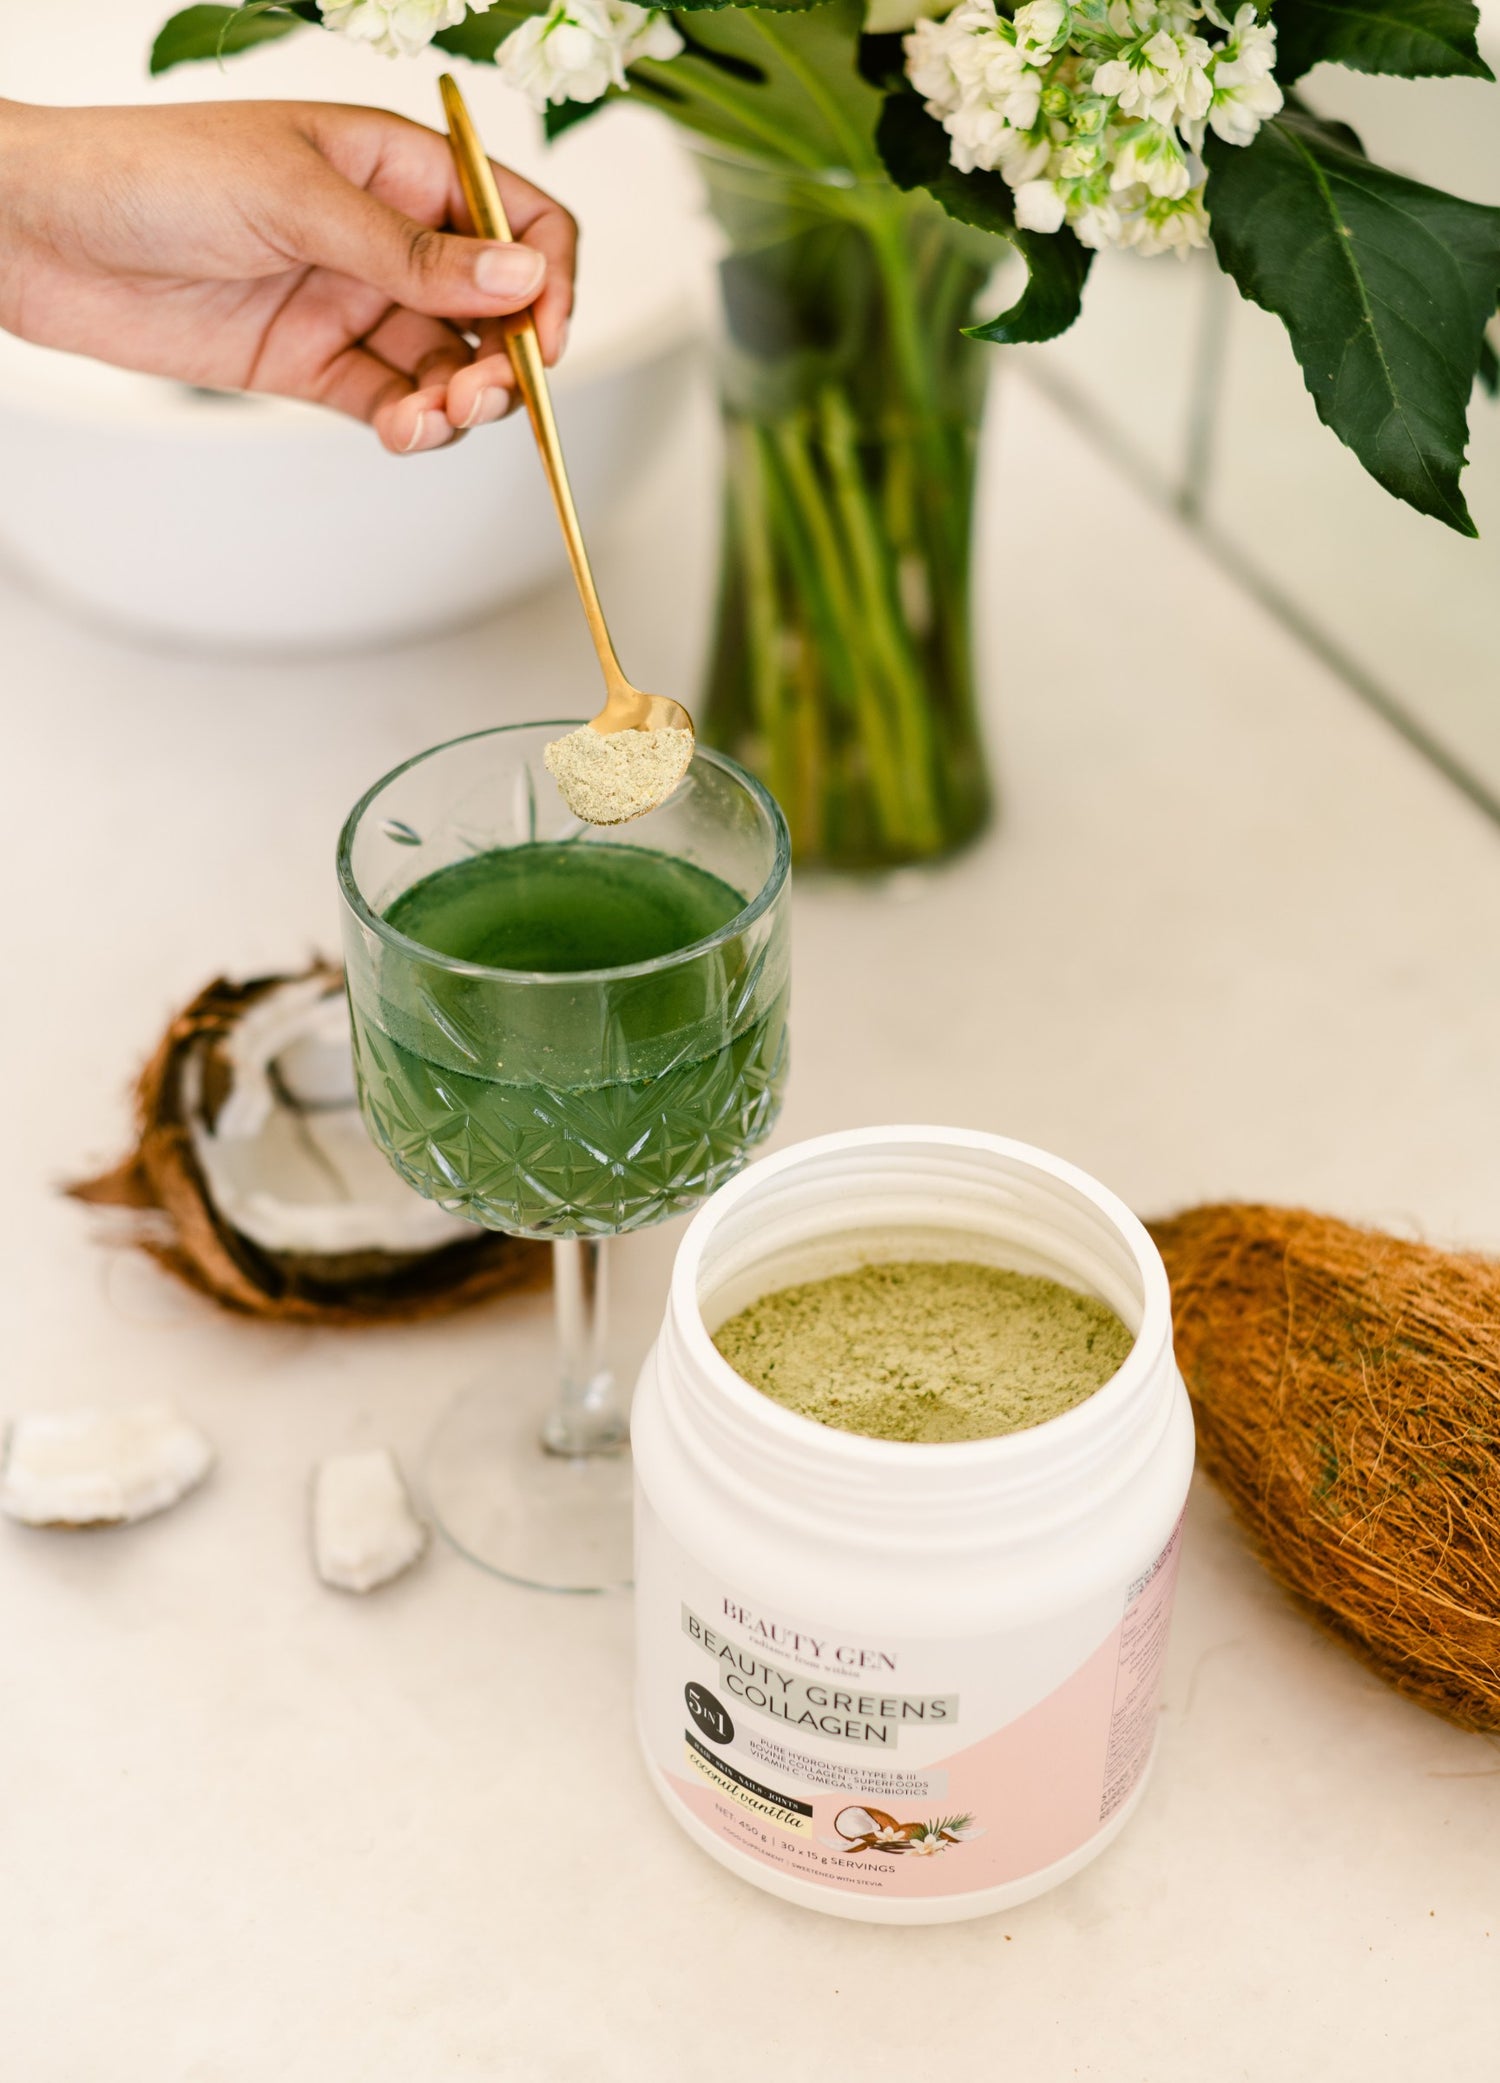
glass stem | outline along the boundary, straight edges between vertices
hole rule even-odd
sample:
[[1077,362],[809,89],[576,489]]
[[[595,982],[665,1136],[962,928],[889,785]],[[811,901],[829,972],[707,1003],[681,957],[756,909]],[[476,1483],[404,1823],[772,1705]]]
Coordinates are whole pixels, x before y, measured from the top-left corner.
[[555,1315],[560,1367],[559,1391],[544,1424],[542,1442],[547,1452],[572,1458],[620,1449],[628,1441],[629,1415],[619,1396],[615,1378],[603,1359],[607,1303],[606,1240],[577,1239],[554,1241],[553,1258]]

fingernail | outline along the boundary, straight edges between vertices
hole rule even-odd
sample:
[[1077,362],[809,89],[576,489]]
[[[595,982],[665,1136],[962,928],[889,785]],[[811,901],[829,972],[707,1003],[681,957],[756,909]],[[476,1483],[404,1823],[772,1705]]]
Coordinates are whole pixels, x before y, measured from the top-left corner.
[[545,263],[542,255],[533,249],[519,244],[489,246],[478,254],[475,263],[475,279],[477,287],[484,295],[524,297],[539,287],[545,272]]
[[498,420],[503,414],[509,401],[507,391],[497,386],[487,386],[479,391],[468,414],[461,424],[465,430],[490,421]]
[[452,437],[454,430],[442,414],[431,411],[423,411],[418,417],[412,434],[402,452],[408,454],[441,446]]

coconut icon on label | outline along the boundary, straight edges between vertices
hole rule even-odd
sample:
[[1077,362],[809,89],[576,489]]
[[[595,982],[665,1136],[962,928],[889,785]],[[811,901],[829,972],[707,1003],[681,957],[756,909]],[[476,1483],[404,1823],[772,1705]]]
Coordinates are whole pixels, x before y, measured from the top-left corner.
[[837,1840],[823,1839],[830,1847],[858,1853],[931,1855],[984,1834],[969,1814],[903,1823],[882,1810],[861,1806],[849,1806],[840,1811],[833,1821]]
[[852,1805],[840,1811],[834,1822],[834,1830],[851,1851],[877,1850],[892,1852],[906,1849],[907,1830],[916,1826],[900,1825],[894,1817],[880,1810]]

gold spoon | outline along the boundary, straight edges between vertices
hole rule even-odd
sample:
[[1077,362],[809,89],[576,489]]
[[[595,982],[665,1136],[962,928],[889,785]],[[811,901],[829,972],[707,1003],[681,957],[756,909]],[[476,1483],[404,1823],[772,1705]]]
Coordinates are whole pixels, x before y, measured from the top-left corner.
[[[535,323],[528,310],[502,320],[507,348],[552,492],[577,588],[607,687],[605,706],[587,727],[605,736],[624,731],[670,729],[693,731],[692,717],[679,702],[637,689],[624,675],[611,641],[595,585],[567,475]],[[445,73],[440,83],[452,151],[477,235],[509,243],[513,237],[489,162],[455,80]]]

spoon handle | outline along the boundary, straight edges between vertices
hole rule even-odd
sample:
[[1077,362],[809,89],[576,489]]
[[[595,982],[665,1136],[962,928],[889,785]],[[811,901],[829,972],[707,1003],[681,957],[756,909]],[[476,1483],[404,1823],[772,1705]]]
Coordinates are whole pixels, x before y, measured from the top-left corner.
[[[610,694],[624,681],[598,596],[566,470],[536,325],[528,309],[502,320],[507,348],[551,489],[575,582]],[[502,242],[514,241],[489,161],[459,89],[451,75],[443,74],[440,83],[451,149],[477,235]]]

